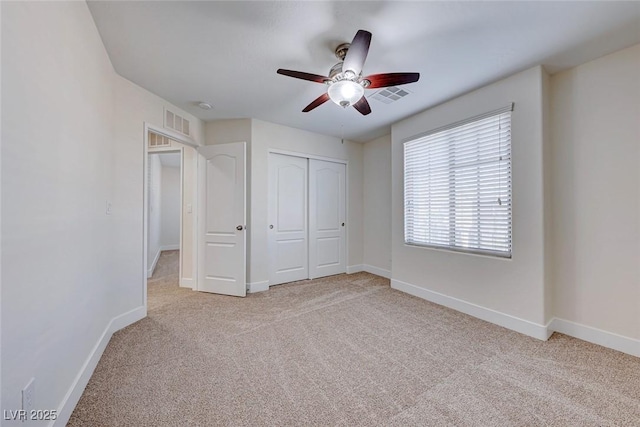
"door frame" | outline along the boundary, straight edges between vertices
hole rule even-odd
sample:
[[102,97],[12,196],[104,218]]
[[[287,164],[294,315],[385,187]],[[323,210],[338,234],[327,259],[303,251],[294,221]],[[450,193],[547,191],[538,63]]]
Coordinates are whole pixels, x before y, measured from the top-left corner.
[[[148,247],[148,222],[149,218],[148,205],[148,157],[149,153],[148,142],[148,137],[149,131],[156,133],[174,140],[180,143],[197,149],[198,145],[191,139],[178,133],[147,122],[143,122],[143,260],[142,264],[143,268],[143,302],[146,317],[148,308],[147,299]],[[181,202],[180,211],[180,246],[182,249],[182,224],[183,220],[182,216],[184,195],[182,189],[184,176],[184,149],[169,147],[166,149],[159,149],[153,152],[181,152],[181,181],[180,198]],[[179,271],[180,273],[182,268],[182,251],[180,251]],[[197,263],[194,262],[194,275],[197,274]],[[198,207],[192,207],[193,212]],[[194,205],[198,202],[194,199]],[[181,277],[179,272],[179,281]]]
[[349,160],[317,155],[308,153],[272,148],[270,148],[266,151],[270,154],[278,154],[304,158],[309,159],[318,160],[342,164],[345,164],[345,214],[346,218],[345,243],[345,261],[346,273],[349,274],[349,229],[350,225],[349,206],[349,200],[350,196],[349,191]]

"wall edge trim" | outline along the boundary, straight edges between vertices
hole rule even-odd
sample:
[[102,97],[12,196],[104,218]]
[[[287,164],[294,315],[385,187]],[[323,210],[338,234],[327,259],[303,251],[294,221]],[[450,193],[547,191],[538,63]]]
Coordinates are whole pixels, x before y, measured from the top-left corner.
[[70,418],[86,387],[99,361],[111,338],[113,333],[146,317],[147,314],[145,305],[139,307],[119,315],[111,319],[80,369],[66,394],[58,408],[58,418],[50,423],[48,427],[61,426],[66,425]]
[[391,279],[391,271],[386,269],[381,268],[367,264],[363,264],[362,269],[366,272],[379,276],[389,279]]
[[351,274],[364,271],[362,263],[357,265],[355,265],[347,266],[346,271],[347,274]]
[[270,285],[268,280],[264,281],[261,281],[257,282],[247,283],[247,292],[250,293],[254,293],[266,291],[268,290]]
[[548,325],[542,325],[520,318],[491,309],[433,291],[408,283],[400,281],[395,279],[391,279],[391,288],[398,290],[429,301],[455,310],[477,318],[540,340],[546,341],[550,335]]
[[640,340],[596,328],[567,320],[554,317],[549,324],[549,329],[553,332],[557,332],[588,342],[634,356],[640,357]]
[[190,289],[194,289],[195,285],[195,280],[192,278],[182,278],[181,277],[179,286],[182,287]]
[[157,252],[155,256],[153,261],[149,267],[147,271],[147,278],[151,278],[152,276],[162,251],[162,247],[160,247]]

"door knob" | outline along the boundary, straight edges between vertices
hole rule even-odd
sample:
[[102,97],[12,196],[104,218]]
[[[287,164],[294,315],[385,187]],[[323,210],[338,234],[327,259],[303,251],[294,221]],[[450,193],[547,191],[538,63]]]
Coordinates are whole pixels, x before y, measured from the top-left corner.
[[345,225],[344,221],[341,225],[342,225],[343,228]]
[[272,229],[275,227],[272,225],[270,225],[269,228]]
[[236,228],[236,230],[241,231],[243,230],[243,226],[242,225],[238,225]]

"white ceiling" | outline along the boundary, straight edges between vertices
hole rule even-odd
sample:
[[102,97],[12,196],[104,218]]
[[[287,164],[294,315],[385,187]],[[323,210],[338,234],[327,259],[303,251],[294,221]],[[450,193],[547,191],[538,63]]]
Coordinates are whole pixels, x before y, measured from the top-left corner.
[[[391,123],[498,79],[538,64],[544,64],[551,73],[565,69],[640,42],[640,2],[310,2],[300,1],[220,2],[90,1],[89,6],[116,71],[121,75],[204,120],[251,117],[319,133],[363,141],[388,133]],[[275,74],[278,67],[325,75],[337,61],[332,51],[339,43],[350,42],[358,29],[366,29],[374,34],[363,74],[387,72],[420,72],[420,82],[404,86],[411,94],[389,105],[370,98],[372,113],[364,117],[352,108],[345,110],[329,102],[308,113],[300,110],[326,90],[326,86]],[[214,108],[206,112],[195,105],[199,101],[209,102]]]

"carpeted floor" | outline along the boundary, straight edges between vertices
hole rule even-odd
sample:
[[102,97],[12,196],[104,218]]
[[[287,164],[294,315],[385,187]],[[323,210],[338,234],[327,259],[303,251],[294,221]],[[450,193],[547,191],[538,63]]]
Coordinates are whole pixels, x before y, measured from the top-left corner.
[[177,286],[177,251],[163,253],[157,269],[148,286],[149,316],[114,335],[70,420],[69,426],[140,426],[289,425],[346,426],[367,425],[430,426],[640,426],[640,359],[558,334],[544,343],[391,289],[388,280],[366,273],[338,276],[277,286],[266,292],[248,295],[245,299],[194,292]]

